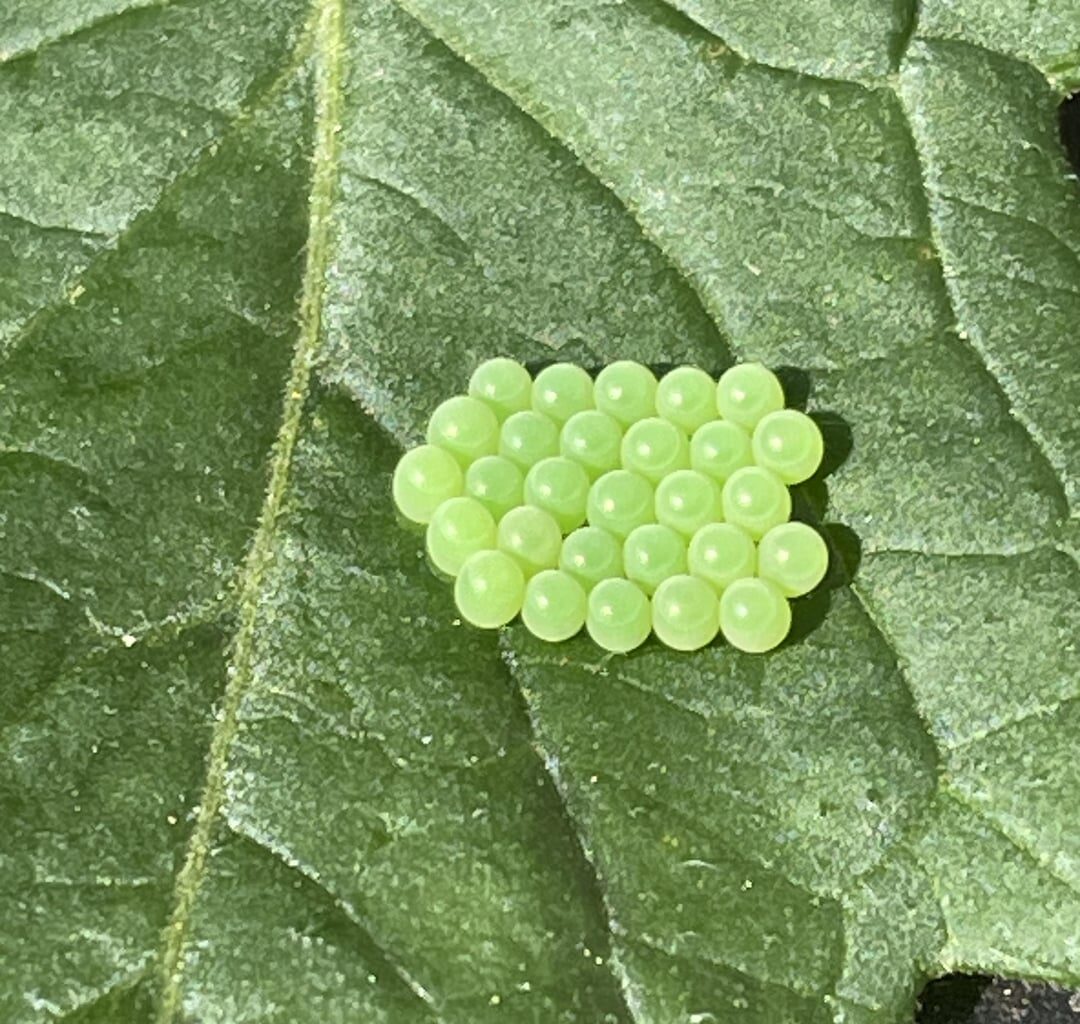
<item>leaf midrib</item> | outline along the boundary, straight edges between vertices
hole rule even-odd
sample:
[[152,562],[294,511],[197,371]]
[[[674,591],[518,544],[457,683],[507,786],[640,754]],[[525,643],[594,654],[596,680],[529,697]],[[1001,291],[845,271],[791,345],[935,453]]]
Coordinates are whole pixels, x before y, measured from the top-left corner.
[[[183,953],[192,914],[205,873],[208,849],[225,795],[225,776],[230,750],[238,728],[238,712],[252,679],[253,639],[262,582],[273,555],[273,545],[311,376],[314,354],[319,346],[324,278],[328,260],[331,207],[338,175],[337,127],[342,99],[343,59],[342,0],[314,0],[313,16],[318,22],[315,57],[319,75],[316,93],[316,138],[309,221],[309,240],[300,317],[300,331],[283,408],[281,425],[270,463],[270,482],[251,548],[239,581],[239,620],[222,714],[213,731],[202,798],[185,861],[176,880],[176,905],[164,942],[162,956],[163,987],[158,1024],[177,1020],[182,998]],[[644,224],[644,232],[678,269],[684,280],[692,284],[694,278]],[[513,100],[519,110],[551,131],[545,120],[525,107],[483,69],[484,78]],[[915,152],[921,157],[904,100],[891,81],[886,86],[896,96],[907,120]],[[443,38],[403,0],[395,3],[437,36]],[[932,213],[928,211],[929,228],[936,252],[942,256]],[[1028,424],[1021,422],[1035,449],[1045,458],[1045,453]],[[947,281],[942,280],[955,324],[959,322]],[[979,361],[998,389],[1005,389],[982,357]],[[478,65],[447,40],[442,40],[473,67]],[[637,212],[621,195],[617,197],[640,224]],[[884,641],[900,661],[895,645],[882,633]],[[712,308],[713,321],[723,322],[716,309]],[[581,837],[580,823],[572,822],[573,830]],[[577,152],[565,139],[556,135],[562,144]],[[590,162],[578,155],[583,165],[591,169]],[[860,595],[855,595],[874,622]],[[923,180],[923,194],[931,198]]]
[[[117,250],[139,225],[159,211],[167,199],[179,188],[197,174],[207,161],[213,159],[223,139],[251,121],[276,100],[310,58],[315,28],[310,22],[304,28],[281,69],[262,89],[259,82],[254,83],[235,114],[225,119],[220,131],[213,133],[182,168],[162,183],[157,193],[142,207],[135,210],[128,221],[115,233],[89,232],[80,229],[36,224],[8,211],[0,210],[0,215],[20,220],[46,231],[68,231],[102,240],[101,247],[82,264],[75,268],[57,297],[47,300],[16,323],[7,339],[0,337],[0,355],[6,355],[24,343],[34,332],[43,328],[75,302],[80,289],[99,263]],[[144,9],[159,8],[166,5],[155,3]],[[111,14],[105,21],[120,16]]]
[[185,947],[192,915],[206,872],[206,860],[224,798],[227,764],[238,729],[240,708],[253,676],[253,638],[258,615],[258,599],[265,573],[272,560],[276,526],[281,512],[321,331],[322,299],[330,246],[330,221],[339,170],[339,134],[344,74],[343,0],[314,0],[308,29],[314,32],[315,98],[315,134],[309,207],[309,229],[299,317],[299,332],[284,398],[280,428],[272,450],[268,487],[253,540],[238,582],[239,623],[234,639],[222,709],[212,733],[198,813],[188,843],[185,859],[175,879],[173,913],[163,936],[160,965],[161,986],[157,1017],[158,1024],[168,1024],[180,1018]]

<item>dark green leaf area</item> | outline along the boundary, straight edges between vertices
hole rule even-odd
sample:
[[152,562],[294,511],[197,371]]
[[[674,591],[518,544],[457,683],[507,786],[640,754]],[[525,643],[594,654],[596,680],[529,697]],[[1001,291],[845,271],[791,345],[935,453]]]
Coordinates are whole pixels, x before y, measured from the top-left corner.
[[[444,1020],[494,1020],[515,1007],[551,1020],[621,1020],[621,999],[606,964],[608,941],[589,878],[550,779],[529,743],[528,722],[492,638],[459,624],[444,584],[423,564],[417,538],[401,529],[386,496],[398,450],[345,397],[321,393],[312,399],[295,457],[293,484],[260,601],[253,682],[246,695],[228,775],[225,817],[230,828],[318,883],[390,963],[399,978],[412,978]],[[228,944],[225,907],[217,912],[210,892],[206,942]],[[190,982],[196,992],[212,980],[212,955],[197,964]],[[275,772],[264,772],[266,751],[273,751]]]
[[40,580],[85,609],[85,618],[104,630],[137,634],[170,615],[189,612],[219,598],[249,538],[265,487],[265,457],[277,428],[282,381],[291,350],[305,221],[307,115],[298,92],[278,98],[169,189],[156,208],[140,217],[118,245],[86,273],[78,299],[46,311],[0,357],[8,398],[0,406],[0,489],[5,505],[3,569]]

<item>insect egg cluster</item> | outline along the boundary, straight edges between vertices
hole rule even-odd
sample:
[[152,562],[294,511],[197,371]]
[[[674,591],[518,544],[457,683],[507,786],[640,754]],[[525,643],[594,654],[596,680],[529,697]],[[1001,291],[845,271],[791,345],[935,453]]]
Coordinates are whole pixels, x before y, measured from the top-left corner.
[[823,457],[823,438],[812,418],[785,406],[781,383],[760,363],[735,364],[717,380],[694,366],[676,367],[658,381],[648,367],[630,360],[611,363],[594,378],[570,362],[552,364],[534,376],[512,359],[494,358],[476,368],[466,394],[448,398],[431,414],[425,443],[403,454],[393,476],[393,498],[404,517],[426,526],[426,549],[433,567],[454,579],[454,597],[462,618],[481,628],[500,628],[520,614],[525,627],[544,641],[561,642],[585,628],[599,647],[628,653],[653,633],[668,647],[689,652],[710,643],[720,632],[733,647],[762,653],[780,644],[791,627],[789,599],[810,592],[825,575],[829,555],[820,533],[791,517],[790,486],[813,476]]

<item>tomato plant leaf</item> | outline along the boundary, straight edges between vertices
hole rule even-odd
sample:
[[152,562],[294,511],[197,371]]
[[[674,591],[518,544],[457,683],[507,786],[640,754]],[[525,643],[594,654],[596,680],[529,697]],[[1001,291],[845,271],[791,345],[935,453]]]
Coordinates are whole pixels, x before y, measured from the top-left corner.
[[[1080,850],[1069,810],[1077,804],[1078,464],[1080,204],[1056,134],[1056,104],[1080,68],[1076,3],[810,1],[795,11],[730,0],[537,1],[525,10],[444,0],[136,4],[36,5],[18,0],[0,35],[0,268],[0,631],[9,672],[0,707],[1,911],[0,1016],[10,1021],[255,1021],[903,1023],[925,979],[959,969],[1080,983]],[[605,658],[586,638],[544,646],[516,627],[491,635],[465,628],[389,501],[390,472],[435,405],[494,353],[597,365],[620,357],[721,367],[745,357],[802,370],[812,406],[846,422],[853,449],[810,502],[862,545],[858,569],[821,599],[828,611],[801,639],[761,658],[717,646],[686,656],[650,644],[628,658]]]

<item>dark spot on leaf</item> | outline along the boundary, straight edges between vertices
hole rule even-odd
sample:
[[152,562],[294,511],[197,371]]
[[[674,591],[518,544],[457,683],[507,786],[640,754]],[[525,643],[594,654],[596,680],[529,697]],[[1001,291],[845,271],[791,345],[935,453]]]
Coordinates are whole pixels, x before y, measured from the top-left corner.
[[931,982],[920,995],[918,1001],[917,1024],[959,1024],[972,1020],[971,1016],[990,979],[984,976],[951,975]]
[[1049,985],[982,976],[951,975],[930,983],[920,996],[916,1024],[1073,1024],[1080,1021],[1080,1003],[1077,994]]
[[1059,127],[1061,140],[1071,165],[1075,174],[1080,176],[1080,91],[1064,99],[1059,108]]

